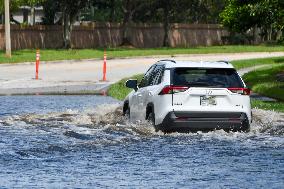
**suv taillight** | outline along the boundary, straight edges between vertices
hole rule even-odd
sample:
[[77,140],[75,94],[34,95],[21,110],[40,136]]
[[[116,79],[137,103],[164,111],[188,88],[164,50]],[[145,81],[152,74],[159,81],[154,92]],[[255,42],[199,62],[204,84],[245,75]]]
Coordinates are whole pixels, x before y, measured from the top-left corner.
[[165,86],[159,94],[159,95],[172,94],[186,91],[189,87],[185,86],[178,86],[168,85],[170,86]]
[[250,95],[251,91],[250,89],[246,88],[229,88],[227,89],[234,93],[237,93],[243,95]]

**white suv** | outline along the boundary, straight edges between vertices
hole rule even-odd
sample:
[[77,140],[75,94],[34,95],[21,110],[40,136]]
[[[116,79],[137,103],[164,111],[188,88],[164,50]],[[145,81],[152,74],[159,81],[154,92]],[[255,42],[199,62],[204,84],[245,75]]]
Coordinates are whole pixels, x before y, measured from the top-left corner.
[[170,132],[179,131],[183,132],[201,130],[209,130],[220,129],[237,131],[240,130],[245,131],[249,129],[252,118],[251,113],[250,96],[250,91],[231,64],[225,61],[209,62],[177,62],[173,60],[161,60],[151,66],[145,74],[141,82],[138,85],[136,80],[131,79],[126,82],[126,86],[135,89],[125,98],[123,108],[124,115],[129,115],[131,120],[148,120],[152,122],[157,131]]

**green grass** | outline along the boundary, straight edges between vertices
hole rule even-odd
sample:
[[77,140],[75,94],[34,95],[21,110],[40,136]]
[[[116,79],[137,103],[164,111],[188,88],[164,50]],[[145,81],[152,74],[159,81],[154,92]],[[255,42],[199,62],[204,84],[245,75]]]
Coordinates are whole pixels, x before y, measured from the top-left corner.
[[[108,48],[107,51],[108,58],[128,57],[135,56],[141,56],[164,55],[169,55],[173,56],[179,54],[197,54],[220,53],[227,53],[250,52],[275,52],[284,51],[284,46],[267,46],[261,45],[257,46],[247,45],[237,45],[233,46],[217,46],[203,47],[181,48],[157,48],[139,49],[117,48]],[[41,52],[41,61],[67,60],[76,59],[76,60],[83,59],[99,58],[103,58],[103,49],[75,49],[71,50],[55,49],[42,49]],[[4,51],[0,51],[0,63],[10,63],[27,62],[31,62],[35,61],[35,57],[36,49],[30,50],[17,50],[12,52],[12,58],[5,57]]]
[[271,110],[279,112],[283,112],[284,114],[284,103],[282,102],[272,102],[257,100],[253,99],[251,102],[252,104],[252,108],[262,109],[267,110]]
[[266,96],[277,99],[281,101],[284,101],[284,82],[277,81],[277,74],[284,74],[284,61],[283,59],[282,64],[278,65],[272,65],[271,67],[267,68],[258,69],[254,71],[248,73],[243,76],[243,78],[249,87],[255,92],[263,95]]
[[144,74],[138,74],[140,75],[135,75],[131,77],[127,78],[125,78],[110,86],[110,88],[108,90],[108,95],[120,100],[123,100],[127,95],[128,94],[133,90],[126,87],[125,88],[125,83],[128,79],[132,78],[130,79],[137,79],[139,81],[142,79],[143,75]]
[[233,61],[231,62],[236,69],[240,69],[248,67],[250,67],[258,65],[276,64],[279,64],[284,63],[284,57],[275,57],[273,58],[267,58],[255,59],[241,60]]

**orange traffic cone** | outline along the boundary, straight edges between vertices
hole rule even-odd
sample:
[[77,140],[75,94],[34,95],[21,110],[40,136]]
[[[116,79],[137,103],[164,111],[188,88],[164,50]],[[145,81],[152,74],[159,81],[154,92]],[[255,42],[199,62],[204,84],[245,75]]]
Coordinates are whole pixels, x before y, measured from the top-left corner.
[[36,72],[35,79],[38,80],[39,76],[38,77],[39,73],[39,69],[40,57],[40,51],[41,50],[37,49],[36,54]]

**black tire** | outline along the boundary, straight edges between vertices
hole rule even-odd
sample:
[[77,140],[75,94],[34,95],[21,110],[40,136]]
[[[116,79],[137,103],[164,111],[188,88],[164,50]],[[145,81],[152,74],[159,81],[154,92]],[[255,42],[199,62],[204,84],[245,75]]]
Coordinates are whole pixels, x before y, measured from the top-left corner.
[[147,121],[155,128],[155,132],[158,132],[160,130],[156,127],[155,122],[155,114],[151,112],[150,112],[147,118]]
[[128,106],[127,108],[124,115],[126,118],[130,119],[130,108]]
[[147,118],[147,121],[150,123],[154,126],[155,126],[155,118],[153,113],[151,112],[150,112]]
[[248,124],[244,126],[241,130],[241,131],[246,133],[250,132],[250,124]]

